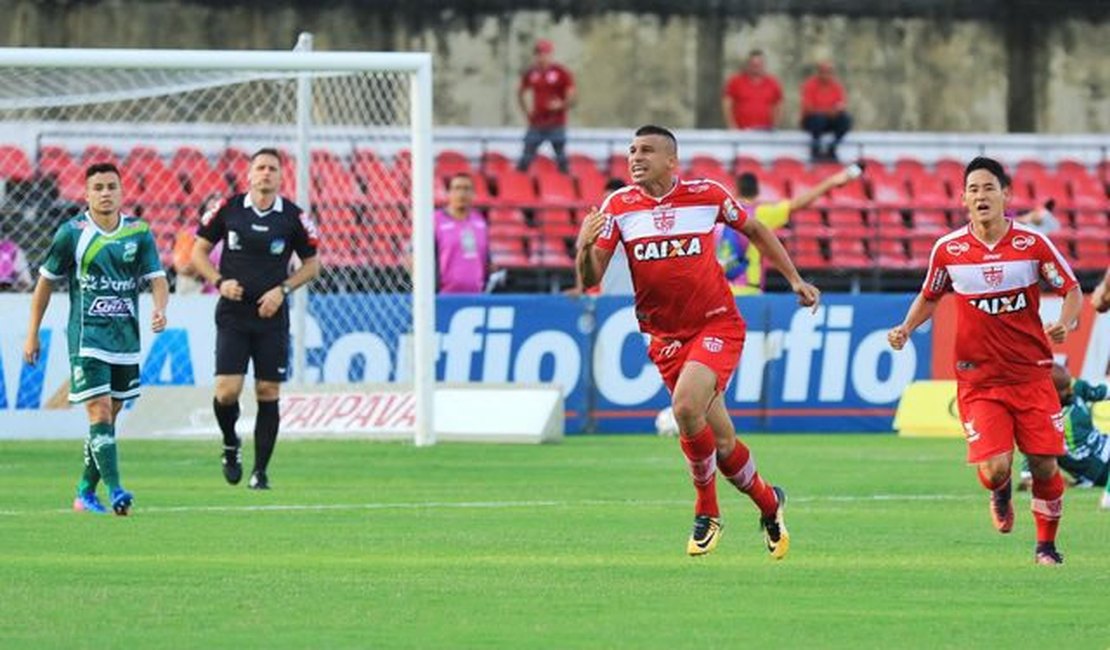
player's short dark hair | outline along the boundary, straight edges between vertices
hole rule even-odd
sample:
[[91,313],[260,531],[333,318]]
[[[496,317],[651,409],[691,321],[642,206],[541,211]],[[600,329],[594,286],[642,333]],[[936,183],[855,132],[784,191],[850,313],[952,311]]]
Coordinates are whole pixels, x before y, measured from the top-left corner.
[[747,198],[752,198],[758,196],[759,192],[759,187],[758,178],[752,172],[745,172],[739,175],[738,184],[738,192],[740,197]]
[[1001,188],[1006,188],[1010,186],[1010,179],[1001,163],[994,159],[988,157],[980,156],[971,160],[965,168],[963,179],[966,186],[968,176],[973,172],[980,169],[988,171],[996,177],[999,182]]
[[764,56],[764,51],[759,48],[754,48],[749,51],[748,56],[750,58],[760,56]]
[[263,147],[254,152],[249,159],[252,164],[257,157],[264,155],[274,156],[278,161],[280,165],[284,164],[284,158],[280,151],[273,147]]
[[103,173],[113,173],[122,179],[122,175],[116,165],[110,162],[102,162],[89,165],[86,169],[85,174],[85,178],[86,182],[92,175]]
[[655,135],[662,136],[670,141],[676,154],[678,150],[677,140],[674,134],[669,130],[661,126],[650,124],[641,126],[637,129],[634,135],[637,137]]

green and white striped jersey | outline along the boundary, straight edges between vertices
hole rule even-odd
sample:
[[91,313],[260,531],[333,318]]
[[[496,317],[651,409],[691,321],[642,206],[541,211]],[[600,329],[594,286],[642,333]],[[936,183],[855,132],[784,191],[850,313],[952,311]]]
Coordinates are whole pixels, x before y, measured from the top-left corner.
[[70,312],[68,330],[69,357],[92,357],[109,363],[125,365],[138,363],[140,350],[140,327],[138,319],[138,294],[139,280],[165,275],[149,225],[144,220],[122,214],[117,228],[111,232],[102,231],[85,212],[61,225],[57,231],[40,272],[44,277],[55,281],[65,279],[69,280]]

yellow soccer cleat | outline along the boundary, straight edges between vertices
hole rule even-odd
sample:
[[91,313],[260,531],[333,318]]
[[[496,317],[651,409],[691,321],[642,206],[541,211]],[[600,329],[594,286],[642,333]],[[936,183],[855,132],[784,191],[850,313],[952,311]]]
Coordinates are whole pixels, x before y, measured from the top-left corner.
[[784,520],[784,511],[786,503],[786,494],[782,488],[774,485],[773,489],[777,498],[778,506],[773,517],[761,517],[760,524],[763,533],[766,546],[773,559],[779,560],[785,557],[789,551],[790,539]]
[[710,552],[717,546],[721,533],[721,522],[719,518],[702,515],[696,515],[694,523],[693,531],[688,542],[687,553],[692,556],[704,555]]

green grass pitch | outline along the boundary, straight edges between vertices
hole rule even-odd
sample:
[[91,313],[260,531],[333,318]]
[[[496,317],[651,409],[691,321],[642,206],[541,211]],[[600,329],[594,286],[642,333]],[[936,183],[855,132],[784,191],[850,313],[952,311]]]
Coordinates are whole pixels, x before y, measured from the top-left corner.
[[684,556],[693,496],[676,440],[644,436],[575,437],[553,446],[441,445],[433,448],[355,441],[283,441],[277,449],[268,494],[225,485],[219,472],[218,443],[120,441],[125,483],[137,496],[130,518],[98,517],[68,512],[81,455],[79,442],[0,442],[0,648],[630,648],[1029,647],[1106,648],[1110,640],[1110,512],[1097,511],[1098,490],[1070,490],[1060,535],[1065,567],[1039,567],[1032,564],[1033,531],[1028,494],[1017,494],[1015,533],[1001,536],[990,525],[984,492],[964,462],[961,440],[906,440],[885,436],[761,436],[748,437],[764,475],[787,488],[791,554],[773,563],[762,546],[754,507],[726,483],[719,483],[725,526],[718,550],[704,559]]

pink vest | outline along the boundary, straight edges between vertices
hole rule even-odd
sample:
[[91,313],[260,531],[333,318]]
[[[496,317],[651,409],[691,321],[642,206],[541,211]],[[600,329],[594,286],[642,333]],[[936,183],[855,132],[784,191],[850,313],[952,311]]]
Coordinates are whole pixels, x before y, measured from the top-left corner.
[[19,274],[17,267],[17,263],[20,250],[19,246],[10,240],[0,240],[0,284],[13,284],[17,281]]
[[439,293],[480,293],[484,291],[489,255],[488,229],[485,220],[480,213],[473,209],[464,220],[455,220],[442,209],[435,212],[435,234]]

